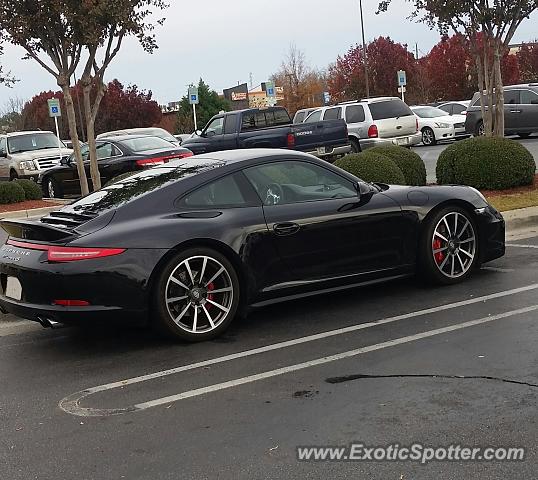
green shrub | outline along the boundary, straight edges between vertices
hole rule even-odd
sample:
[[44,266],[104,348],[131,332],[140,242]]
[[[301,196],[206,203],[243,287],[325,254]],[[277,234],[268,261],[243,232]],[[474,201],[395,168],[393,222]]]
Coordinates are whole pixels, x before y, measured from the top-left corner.
[[482,137],[476,137],[453,144],[442,152],[437,163],[436,171],[438,184],[462,184],[481,189],[502,190],[524,185],[529,185],[533,183],[536,167],[532,154],[521,144],[512,140],[502,138]]
[[26,200],[41,200],[43,196],[41,188],[37,185],[34,181],[25,179],[17,179],[16,183],[21,186],[24,191]]
[[107,187],[115,183],[125,179],[139,172],[135,171],[130,171],[132,172],[126,172],[115,177],[108,181],[104,186],[105,187]]
[[393,160],[400,169],[404,175],[406,184],[412,186],[422,186],[426,185],[426,168],[424,162],[418,154],[407,148],[395,145],[388,145],[371,148],[371,151],[381,154]]
[[23,188],[18,182],[0,182],[0,204],[9,204],[23,202],[25,199],[25,192]]
[[405,178],[402,172],[396,164],[396,163],[386,156],[369,150],[358,154],[349,154],[336,161],[335,165],[343,169],[367,182],[375,182],[401,185],[405,185]]

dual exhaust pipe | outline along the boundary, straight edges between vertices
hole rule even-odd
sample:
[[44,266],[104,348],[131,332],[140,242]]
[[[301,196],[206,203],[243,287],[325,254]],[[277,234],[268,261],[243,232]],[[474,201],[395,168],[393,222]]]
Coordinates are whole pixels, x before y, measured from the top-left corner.
[[44,329],[45,328],[49,328],[53,329],[58,328],[62,326],[62,324],[53,320],[49,318],[43,317],[38,317],[38,321]]

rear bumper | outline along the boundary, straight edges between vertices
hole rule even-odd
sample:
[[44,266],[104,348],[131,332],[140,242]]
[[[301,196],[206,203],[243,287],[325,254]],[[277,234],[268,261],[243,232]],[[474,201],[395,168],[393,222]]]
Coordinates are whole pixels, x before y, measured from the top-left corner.
[[379,146],[396,145],[407,147],[414,146],[420,144],[422,140],[422,136],[419,131],[417,134],[399,137],[389,138],[375,138],[361,139],[360,142],[361,149],[365,150],[371,148]]
[[328,157],[347,154],[351,152],[351,145],[343,145],[345,146],[331,147],[323,147],[325,148],[324,152],[320,149],[313,150],[305,152],[306,153],[313,155],[319,158],[323,158]]

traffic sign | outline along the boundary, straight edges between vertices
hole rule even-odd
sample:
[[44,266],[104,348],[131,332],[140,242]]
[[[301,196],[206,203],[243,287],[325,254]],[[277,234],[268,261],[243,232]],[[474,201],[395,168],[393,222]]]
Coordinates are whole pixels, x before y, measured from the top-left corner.
[[49,112],[49,116],[52,118],[57,118],[62,116],[61,112],[60,101],[55,98],[54,98],[47,100]]
[[266,89],[266,95],[271,98],[276,96],[276,91],[274,83],[271,81],[269,81],[265,83]]
[[188,94],[189,99],[189,103],[192,105],[199,104],[198,88],[193,86],[191,87],[189,87]]
[[398,82],[398,86],[401,87],[405,86],[407,85],[406,72],[407,71],[399,70],[397,73]]
[[330,94],[329,92],[323,92],[324,103],[327,104],[329,104],[331,99]]

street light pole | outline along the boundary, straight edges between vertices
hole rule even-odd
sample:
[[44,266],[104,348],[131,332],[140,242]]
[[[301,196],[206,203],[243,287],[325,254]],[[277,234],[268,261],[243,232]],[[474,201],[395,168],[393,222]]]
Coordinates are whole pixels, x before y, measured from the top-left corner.
[[368,70],[367,57],[366,46],[365,35],[364,22],[363,13],[362,0],[359,0],[360,13],[361,19],[362,38],[363,52],[364,72],[365,78],[365,82],[366,98],[370,98],[369,79]]

